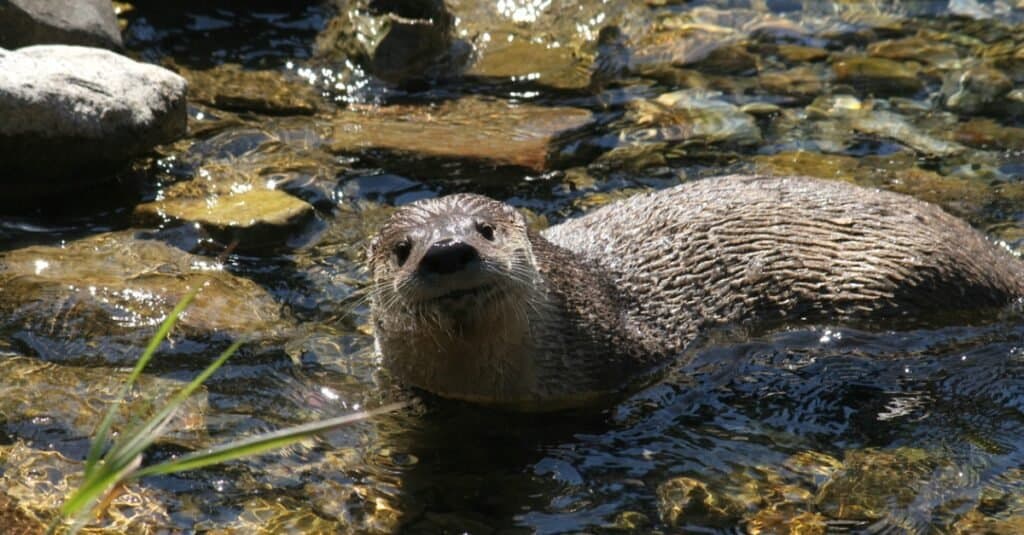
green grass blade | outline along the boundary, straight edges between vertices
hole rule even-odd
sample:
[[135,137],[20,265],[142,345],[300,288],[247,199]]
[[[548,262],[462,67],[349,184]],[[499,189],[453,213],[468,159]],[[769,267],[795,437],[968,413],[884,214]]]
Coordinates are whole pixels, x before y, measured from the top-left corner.
[[140,469],[131,474],[132,478],[173,473],[179,471],[196,469],[249,456],[257,455],[301,441],[345,425],[401,409],[407,406],[406,401],[383,406],[376,409],[351,414],[301,425],[255,436],[227,443],[205,450],[184,455],[178,458]]
[[87,514],[90,508],[89,506],[99,499],[112,486],[123,479],[128,472],[135,468],[134,463],[130,463],[117,469],[101,470],[96,472],[92,478],[86,479],[64,503],[61,508],[61,513],[66,517],[74,517],[84,512]]
[[145,350],[138,360],[130,375],[119,391],[116,399],[111,402],[110,407],[96,430],[87,457],[84,470],[87,481],[94,472],[101,455],[108,442],[112,425],[120,406],[145,367],[152,358],[156,350],[166,337],[178,320],[183,311],[188,307],[201,289],[203,285],[198,285],[183,297],[161,324],[158,330],[150,340]]
[[107,454],[108,462],[115,467],[130,461],[140,454],[160,436],[159,429],[166,424],[182,404],[214,373],[231,357],[244,342],[244,340],[237,340],[230,346],[214,361],[163,405],[161,409],[141,425],[124,433],[125,441],[117,445]]

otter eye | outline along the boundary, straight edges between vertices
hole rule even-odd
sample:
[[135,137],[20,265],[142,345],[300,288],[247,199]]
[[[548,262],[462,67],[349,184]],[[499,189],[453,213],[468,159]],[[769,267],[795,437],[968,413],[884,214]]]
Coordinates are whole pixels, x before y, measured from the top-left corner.
[[476,229],[480,235],[489,241],[493,241],[495,237],[494,232],[494,227],[487,223],[476,223]]
[[403,265],[409,257],[412,247],[411,241],[408,239],[403,239],[403,240],[394,245],[393,251],[397,263],[400,268]]

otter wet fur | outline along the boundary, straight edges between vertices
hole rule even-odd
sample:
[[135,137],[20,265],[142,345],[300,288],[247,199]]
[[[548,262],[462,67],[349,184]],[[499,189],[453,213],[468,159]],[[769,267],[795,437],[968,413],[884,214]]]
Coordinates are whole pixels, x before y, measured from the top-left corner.
[[630,198],[537,233],[529,229],[523,216],[508,205],[479,195],[460,194],[421,201],[399,208],[371,242],[368,259],[372,273],[371,305],[376,344],[387,370],[399,381],[445,397],[518,410],[556,410],[586,405],[627,388],[631,379],[679,355],[699,335],[719,326],[810,319],[882,318],[940,310],[1005,306],[1024,294],[1024,263],[937,206],[903,195],[812,178],[733,176],[706,179]]

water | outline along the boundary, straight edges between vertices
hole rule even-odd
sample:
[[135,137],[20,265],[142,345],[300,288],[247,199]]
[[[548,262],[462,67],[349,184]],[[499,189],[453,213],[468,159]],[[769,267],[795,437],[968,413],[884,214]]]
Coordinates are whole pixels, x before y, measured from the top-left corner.
[[[957,310],[939,320],[873,325],[795,324],[771,331],[722,331],[692,350],[661,381],[610,406],[552,416],[507,414],[404,392],[378,370],[362,294],[364,242],[395,205],[458,190],[483,192],[523,208],[537,225],[552,224],[636,191],[732,172],[801,173],[901,191],[937,203],[1015,249],[1024,237],[1024,107],[1014,91],[1024,80],[1020,2],[502,2],[498,10],[467,0],[449,3],[458,17],[452,51],[468,46],[491,63],[471,66],[434,65],[426,79],[385,84],[322,43],[337,7],[326,2],[188,3],[168,7],[142,1],[123,16],[127,48],[141,59],[175,66],[194,79],[189,137],[135,162],[108,191],[0,215],[0,265],[62,259],[51,247],[105,235],[117,253],[99,263],[85,248],[65,279],[0,276],[0,352],[5,364],[0,485],[25,514],[48,520],[84,458],[90,430],[169,301],[156,287],[179,284],[188,265],[215,265],[219,246],[189,224],[140,222],[135,205],[174,196],[222,195],[272,183],[313,206],[312,220],[292,228],[286,246],[232,253],[224,265],[222,308],[209,304],[163,349],[132,402],[141,409],[189,378],[241,331],[254,338],[210,383],[145,462],[251,434],[413,396],[415,406],[272,455],[185,474],[145,479],[100,524],[113,532],[157,528],[286,532],[759,532],[1020,532],[1024,518],[1024,322],[1014,309],[983,317]],[[459,126],[442,137],[462,153],[428,155],[416,128],[450,112]],[[532,132],[501,126],[508,102],[524,107],[522,122],[555,132],[532,146]],[[348,32],[379,37],[380,18],[341,2],[349,17]],[[237,78],[232,70],[206,80],[187,73],[229,64],[272,73],[270,79]],[[375,146],[355,145],[339,131],[380,128]],[[515,139],[538,157],[508,163],[504,145]],[[872,62],[859,74],[845,74],[834,64],[854,58]],[[169,245],[135,259],[143,241]],[[220,107],[202,93],[236,96]],[[417,151],[385,144],[399,138]],[[462,130],[475,136],[458,146]],[[119,272],[122,283],[101,278]]]

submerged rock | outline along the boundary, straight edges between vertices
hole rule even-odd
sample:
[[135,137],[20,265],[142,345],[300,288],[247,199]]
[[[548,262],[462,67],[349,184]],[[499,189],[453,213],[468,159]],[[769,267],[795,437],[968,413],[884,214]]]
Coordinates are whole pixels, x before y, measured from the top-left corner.
[[151,149],[156,145],[173,141],[186,132],[186,81],[179,76],[159,67],[139,63],[106,50],[58,45],[25,47],[13,52],[0,49],[0,150],[0,158],[5,168],[1,180],[8,198],[53,193],[82,188],[93,182],[111,178],[105,175],[131,158]]
[[22,504],[17,500],[12,499],[6,492],[0,495],[0,521],[4,527],[5,531],[13,535],[27,535],[46,532],[47,527],[46,523],[31,512]]
[[912,94],[923,89],[924,85],[919,75],[919,69],[908,64],[877,57],[853,57],[833,62],[833,69],[837,82],[850,84],[859,91],[870,94]]
[[493,35],[490,41],[479,46],[477,50],[478,58],[466,71],[466,75],[480,78],[484,81],[505,82],[528,82],[556,89],[580,89],[588,87],[590,83],[589,63],[567,47],[552,47],[511,33],[504,35]]
[[991,113],[1001,113],[1006,112],[998,105],[1002,102],[1002,97],[1013,89],[1013,83],[1006,74],[997,69],[983,65],[979,65],[958,73],[951,74],[946,80],[942,88],[942,93],[946,97],[944,103],[947,108],[964,114]]
[[354,153],[377,149],[419,157],[429,157],[447,160],[468,161],[490,166],[511,166],[541,172],[563,165],[572,155],[561,154],[561,150],[580,133],[592,125],[594,119],[592,113],[583,109],[567,107],[548,107],[473,97],[464,98],[430,106],[395,106],[371,109],[369,113],[350,111],[339,112],[334,119],[335,128],[330,147],[333,152]]
[[760,511],[747,521],[746,532],[750,535],[823,535],[827,533],[827,525],[826,518],[819,514],[790,507],[783,506],[766,509]]
[[995,147],[1014,150],[1024,150],[1024,128],[1004,126],[991,119],[972,119],[966,122],[958,124],[954,133],[955,140],[966,145],[982,148],[990,148]]
[[416,87],[416,83],[466,75],[487,83],[575,90],[590,88],[590,72],[594,70],[594,45],[600,32],[607,27],[629,22],[630,27],[645,28],[647,9],[641,3],[567,0],[540,3],[500,2],[474,0],[422,1],[400,0],[362,0],[355,2],[336,1],[340,11],[317,40],[317,58],[335,63],[346,63],[348,68],[357,67],[393,84]]
[[[10,331],[37,355],[46,360],[134,360],[154,328],[190,290],[201,285],[203,289],[186,312],[182,315],[171,339],[199,340],[259,334],[260,339],[280,331],[280,307],[264,290],[251,281],[229,274],[218,264],[208,259],[189,254],[158,241],[139,239],[129,232],[99,234],[61,246],[33,246],[9,251],[0,256],[0,326]],[[183,344],[182,350],[189,351],[189,344]],[[191,350],[201,350],[193,343]]]
[[[37,446],[18,440],[0,445],[0,488],[4,489],[3,494],[19,512],[15,518],[31,518],[42,524],[49,523],[63,502],[80,484],[84,463],[47,448],[41,444]],[[133,481],[122,486],[110,494],[109,501],[97,518],[91,518],[83,533],[148,533],[159,532],[171,523],[167,505],[169,492]],[[4,533],[41,533],[46,530],[16,532],[18,525],[4,522]],[[33,524],[25,521],[26,527]]]
[[776,49],[776,52],[781,58],[790,63],[801,64],[807,62],[814,62],[822,60],[828,57],[828,51],[822,48],[788,44],[779,44]]
[[37,44],[60,44],[90,46],[118,50],[124,47],[112,5],[109,0],[8,0],[0,3],[0,48],[14,49]]
[[908,448],[903,448],[890,451],[868,450],[854,450],[847,452],[844,461],[844,468],[836,472],[821,486],[816,499],[819,511],[832,518],[858,520],[877,520],[885,517],[889,511],[909,505],[917,496],[922,474],[930,473],[932,459],[924,451]]
[[823,81],[824,75],[814,68],[806,65],[781,72],[767,72],[760,74],[758,80],[761,87],[774,94],[802,97],[810,97],[821,93],[824,86]]
[[[21,422],[0,422],[0,428],[6,434],[31,439],[34,432],[42,430],[55,435],[62,431],[74,442],[92,435],[128,374],[128,370],[113,371],[106,367],[66,366],[29,357],[15,356],[5,358],[1,361],[6,373],[4,381],[4,396],[0,396],[0,414],[17,414]],[[209,446],[210,442],[206,429],[205,415],[210,409],[204,389],[200,388],[183,402],[168,425],[167,432],[161,442],[168,441],[197,448]],[[149,413],[153,407],[165,404],[187,382],[143,373],[138,379],[137,387],[130,392],[122,405],[123,414],[141,415]],[[126,426],[123,422],[115,422],[113,432],[119,432]],[[65,444],[58,442],[49,445],[60,450]]]
[[982,533],[988,535],[1016,535],[1024,532],[1024,513],[1019,513],[1015,516],[1005,517],[988,516],[978,511],[970,511],[953,524],[952,529],[948,532],[957,535],[970,535]]
[[913,126],[903,117],[894,113],[883,111],[869,111],[852,118],[851,125],[857,131],[881,137],[894,139],[919,152],[929,157],[942,158],[956,155],[964,152],[965,147],[957,143],[939,139],[922,132]]
[[704,482],[688,477],[678,477],[667,481],[658,487],[657,492],[662,519],[668,524],[674,526],[688,524],[695,521],[708,525],[719,526],[734,524],[744,508],[728,498],[714,494]]
[[286,79],[277,71],[264,70],[258,71],[244,70],[237,64],[222,64],[208,70],[198,71],[179,69],[179,73],[189,82],[189,98],[194,101],[205,103],[215,107],[233,110],[248,111],[276,115],[301,114],[314,114],[320,106],[320,99],[315,90],[307,84]]
[[135,216],[143,224],[158,224],[171,221],[197,224],[224,245],[237,241],[238,250],[251,251],[273,249],[282,245],[305,223],[313,218],[314,208],[304,201],[281,191],[268,189],[254,189],[245,192],[204,197],[181,197],[138,205],[135,210]]
[[911,60],[938,66],[953,64],[959,59],[956,47],[950,44],[921,37],[916,36],[901,39],[881,41],[870,44],[867,48],[867,53],[872,56],[899,61]]
[[[1024,532],[1024,497],[1020,492],[1020,485],[1012,482],[1019,482],[1024,475],[1024,468],[1010,468],[1004,475],[987,485],[981,490],[976,507],[961,515],[952,525],[948,532],[958,535],[964,535],[981,533],[995,535],[1016,535]],[[1004,481],[1011,484],[999,484]],[[959,507],[963,504],[953,503]]]
[[346,61],[359,66],[386,82],[399,85],[428,81],[457,74],[464,65],[468,53],[453,36],[454,17],[442,0],[405,1],[401,0],[362,0],[357,2],[340,2],[340,14],[330,21],[316,43],[317,55],[320,59],[336,62]]
[[637,126],[624,132],[623,137],[629,142],[649,142],[656,141],[686,144],[707,144],[720,143],[740,145],[750,145],[761,141],[761,133],[752,115],[745,113],[738,107],[721,99],[719,92],[699,90],[683,90],[664,94],[652,100],[633,102],[626,119]]

